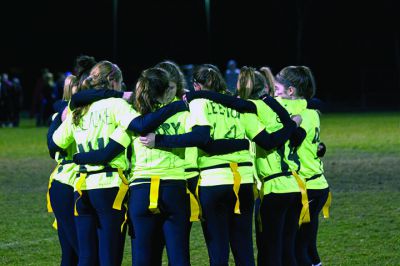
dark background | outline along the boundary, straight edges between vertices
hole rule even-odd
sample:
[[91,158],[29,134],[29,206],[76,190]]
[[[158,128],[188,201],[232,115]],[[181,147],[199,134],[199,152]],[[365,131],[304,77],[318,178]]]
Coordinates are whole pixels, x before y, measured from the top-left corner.
[[[240,67],[245,65],[257,67],[270,66],[274,74],[287,65],[307,65],[313,70],[318,88],[316,96],[329,104],[329,110],[335,111],[362,110],[399,110],[400,82],[400,15],[397,1],[355,1],[279,0],[247,1],[211,0],[209,29],[207,23],[204,0],[157,1],[153,0],[118,0],[117,31],[113,32],[113,0],[27,1],[2,1],[0,16],[1,27],[0,71],[20,76],[25,93],[25,98],[29,99],[41,68],[48,67],[52,73],[71,70],[74,58],[81,54],[93,55],[97,60],[107,59],[119,65],[123,72],[125,81],[130,89],[141,71],[165,59],[171,59],[181,65],[187,64],[214,63],[224,72],[228,59],[235,59]],[[114,48],[114,33],[117,38]]]

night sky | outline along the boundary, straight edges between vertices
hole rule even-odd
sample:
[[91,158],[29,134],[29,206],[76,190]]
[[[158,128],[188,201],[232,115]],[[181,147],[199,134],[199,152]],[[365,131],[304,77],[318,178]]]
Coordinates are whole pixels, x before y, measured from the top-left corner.
[[333,110],[352,110],[399,109],[400,85],[400,14],[396,1],[381,0],[370,3],[363,1],[272,0],[248,1],[211,0],[210,26],[208,31],[204,0],[159,1],[151,0],[135,1],[119,0],[117,16],[117,45],[114,57],[113,44],[113,0],[34,1],[8,0],[2,2],[0,19],[1,23],[1,48],[0,71],[15,74],[21,78],[28,96],[42,67],[47,67],[53,72],[71,70],[74,58],[81,54],[93,55],[97,60],[107,59],[121,66],[126,83],[131,87],[141,71],[165,59],[172,59],[181,65],[188,64],[212,63],[225,70],[226,62],[232,58],[237,60],[239,66],[270,66],[274,74],[287,65],[307,65],[313,70],[318,87],[317,96],[329,104]]

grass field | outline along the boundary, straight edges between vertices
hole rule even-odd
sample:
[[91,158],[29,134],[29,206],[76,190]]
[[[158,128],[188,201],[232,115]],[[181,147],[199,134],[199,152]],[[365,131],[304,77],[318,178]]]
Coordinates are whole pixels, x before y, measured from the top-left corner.
[[[333,201],[330,220],[321,220],[319,235],[319,251],[324,265],[400,265],[400,113],[365,113],[361,114],[323,114],[321,138],[326,144],[328,148],[324,161],[326,176],[333,192]],[[0,128],[0,265],[59,265],[60,257],[60,250],[56,232],[50,227],[54,217],[46,212],[46,191],[49,174],[56,164],[48,156],[45,139],[47,128],[35,128],[32,120],[23,120],[20,128]],[[195,224],[191,236],[191,265],[208,265],[208,257],[199,224]],[[126,245],[123,265],[131,265],[130,243],[126,240]]]

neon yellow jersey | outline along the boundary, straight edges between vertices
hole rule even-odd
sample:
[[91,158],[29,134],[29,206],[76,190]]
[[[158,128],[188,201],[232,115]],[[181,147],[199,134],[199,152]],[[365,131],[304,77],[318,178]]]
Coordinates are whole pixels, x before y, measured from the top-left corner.
[[324,189],[328,187],[328,184],[324,176],[323,163],[317,155],[318,146],[320,142],[320,122],[319,115],[316,110],[312,110],[307,109],[301,112],[302,120],[301,126],[307,133],[306,137],[298,149],[298,154],[300,159],[301,167],[299,173],[300,177],[307,179],[317,175],[321,174],[321,176],[315,179],[306,182],[307,189]]
[[77,165],[72,162],[72,155],[77,152],[76,151],[76,147],[75,143],[72,143],[65,151],[67,155],[65,156],[61,156],[59,152],[56,153],[56,161],[60,164],[57,170],[53,175],[53,179],[67,185],[73,186],[75,181],[77,172],[76,173],[77,167]]
[[[145,178],[150,180],[151,176],[160,176],[160,179],[169,180],[186,180],[184,169],[186,168],[185,155],[185,148],[148,148],[142,145],[138,138],[134,137],[133,142],[135,157],[134,168],[129,180],[131,182],[138,178]],[[174,135],[186,133],[185,126],[186,125],[187,111],[176,113],[168,119],[156,129],[155,133],[165,135]]]
[[[247,113],[242,113],[206,99],[196,99],[191,101],[189,106],[190,110],[190,127],[197,126],[210,126],[211,130],[211,137],[214,139],[252,139],[266,128],[259,120],[255,114]],[[201,170],[201,168],[209,167],[232,162],[239,163],[249,162],[254,163],[254,159],[249,150],[235,152],[227,154],[210,156],[199,149],[199,155],[198,162],[201,173],[201,186],[210,186],[232,184],[234,180],[232,170],[228,167],[218,168],[206,170]],[[253,178],[254,174],[252,166],[239,166],[239,172],[241,176],[241,183],[254,183]]]
[[[280,122],[279,118],[275,112],[267,105],[261,100],[250,100],[256,105],[257,111],[257,115],[261,121],[265,125],[267,133],[271,133],[282,128],[283,124]],[[259,177],[263,177],[268,176],[275,171],[273,168],[273,160],[274,156],[268,157],[277,149],[267,151],[260,147],[261,146],[256,145],[256,164],[257,174]]]
[[[65,151],[66,155],[62,155],[58,152],[56,152],[55,157],[55,159],[59,165],[59,166],[53,176],[53,179],[64,184],[69,185],[73,187],[76,178],[77,170],[77,165],[72,162],[72,157],[75,152],[76,154],[76,145],[77,144],[73,143],[67,147],[64,151]],[[70,108],[69,107],[70,102],[68,102],[67,109],[67,114],[71,112]],[[52,117],[53,121],[58,114],[58,113],[54,113]]]
[[304,110],[307,108],[307,101],[304,99],[296,99],[294,100],[290,99],[286,99],[278,97],[275,99],[288,111],[290,116],[299,114]]
[[[299,170],[300,164],[297,154],[297,150],[289,145],[289,140],[286,143],[277,149],[269,151],[264,151],[261,147],[257,147],[257,170],[260,178],[266,177],[281,173]],[[264,182],[264,195],[271,193],[284,193],[299,192],[300,190],[297,182],[292,175],[275,177],[274,179]],[[266,128],[269,134],[282,128],[283,126],[278,116],[265,104],[261,101],[254,101],[257,107],[257,112],[263,122],[266,123]],[[307,104],[305,100],[289,100],[277,98],[278,102],[292,115],[298,114],[305,109]],[[264,117],[266,113],[269,117]]]
[[[61,183],[68,185],[73,186],[75,180],[76,174],[76,169],[75,171],[76,166],[77,165],[72,162],[72,156],[76,151],[76,147],[75,143],[72,143],[69,147],[64,150],[66,154],[67,155],[63,155],[62,156],[60,152],[56,152],[55,156],[55,160],[59,165],[56,172],[52,175],[53,180],[56,180]],[[54,113],[52,117],[52,121],[53,120],[57,117],[58,113]]]
[[[54,142],[60,147],[65,149],[75,140],[78,152],[86,152],[103,148],[108,144],[110,137],[117,127],[121,127],[124,131],[128,127],[130,122],[139,115],[125,100],[117,98],[109,98],[92,103],[86,113],[82,118],[78,127],[74,125],[72,119],[72,114],[67,115],[66,119],[56,131],[53,135]],[[87,190],[101,188],[119,187],[121,181],[117,172],[101,173],[91,174],[87,176],[86,181],[82,185],[81,190]],[[109,163],[109,167],[126,170],[128,166],[125,158],[125,154],[120,154]],[[90,172],[103,170],[105,166],[97,165],[80,165],[78,171],[81,172]],[[113,134],[121,134],[117,132]]]
[[[185,164],[186,162],[185,169],[185,175],[186,179],[187,179],[198,176],[199,175],[198,162],[197,163],[198,155],[198,148],[196,147],[188,147],[186,148],[185,149]],[[190,118],[190,112],[185,112],[184,115],[183,119],[185,119],[185,132],[189,132],[192,130],[189,127],[188,119]]]

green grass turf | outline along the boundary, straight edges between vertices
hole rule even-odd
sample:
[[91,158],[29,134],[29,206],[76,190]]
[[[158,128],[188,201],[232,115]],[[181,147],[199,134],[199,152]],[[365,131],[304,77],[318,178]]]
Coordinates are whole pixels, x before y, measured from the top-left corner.
[[[322,119],[321,139],[326,143],[328,149],[324,160],[326,176],[333,192],[333,201],[331,211],[331,218],[327,220],[321,219],[318,242],[320,255],[324,265],[400,265],[400,183],[398,179],[400,175],[400,113],[372,113],[354,114],[323,114]],[[54,217],[46,212],[46,194],[48,178],[55,163],[49,158],[46,147],[46,136],[47,128],[35,128],[33,120],[23,120],[20,128],[0,128],[0,265],[59,265],[60,257],[60,250],[56,232],[51,226]],[[193,227],[191,237],[191,265],[208,265],[208,257],[200,226],[196,223]],[[127,237],[123,265],[131,265],[130,242]],[[167,265],[166,255],[163,264]]]

